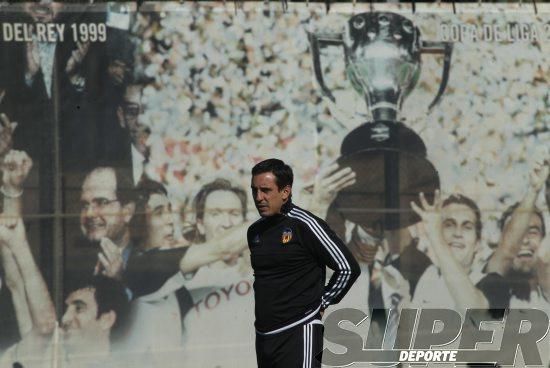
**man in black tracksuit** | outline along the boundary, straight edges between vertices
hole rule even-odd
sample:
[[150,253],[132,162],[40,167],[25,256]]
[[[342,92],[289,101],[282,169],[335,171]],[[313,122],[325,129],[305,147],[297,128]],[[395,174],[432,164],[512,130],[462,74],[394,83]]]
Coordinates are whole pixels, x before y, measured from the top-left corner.
[[[291,190],[293,179],[292,169],[281,160],[270,159],[261,162],[252,169],[252,180],[251,187],[256,207],[262,218],[249,227],[247,235],[254,275],[256,344],[257,361],[260,368],[273,367],[289,368],[300,367],[320,367],[323,335],[323,327],[320,321],[324,309],[340,301],[360,274],[360,267],[344,244],[324,221],[291,203]],[[333,269],[334,273],[325,287],[325,267]]]

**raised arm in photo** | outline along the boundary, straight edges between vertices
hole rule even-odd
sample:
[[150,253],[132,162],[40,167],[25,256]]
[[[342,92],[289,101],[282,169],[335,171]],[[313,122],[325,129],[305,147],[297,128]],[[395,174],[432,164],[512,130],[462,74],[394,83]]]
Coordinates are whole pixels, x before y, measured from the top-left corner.
[[456,305],[460,310],[465,311],[469,308],[474,308],[487,309],[489,306],[489,302],[482,292],[475,286],[468,275],[469,271],[453,255],[451,247],[444,238],[442,228],[443,228],[442,203],[439,191],[436,191],[433,205],[428,203],[422,192],[419,197],[420,207],[415,202],[411,202],[412,209],[421,217],[422,221],[418,226],[421,235],[427,238],[437,264],[451,295],[452,295]]
[[17,264],[12,251],[6,246],[0,243],[0,258],[4,272],[4,280],[7,287],[10,291],[12,296],[12,300],[16,316],[18,328],[20,336],[24,336],[31,330],[33,325],[27,300],[23,278]]
[[28,243],[25,232],[25,228],[20,217],[8,223],[0,224],[0,242],[12,252],[19,268],[26,292],[29,309],[33,324],[33,329],[42,334],[48,334],[52,333],[56,322],[56,315],[54,306],[45,282],[35,262]]
[[528,229],[531,217],[534,213],[536,200],[548,177],[549,171],[548,164],[544,158],[539,158],[534,164],[530,174],[529,186],[525,195],[510,215],[510,219],[501,225],[502,231],[499,243],[493,255],[488,262],[486,272],[497,272],[504,276],[512,266],[513,261],[521,247],[523,237]]
[[247,230],[252,222],[247,222],[230,229],[221,235],[203,243],[189,246],[187,252],[180,262],[180,270],[184,273],[194,272],[201,267],[220,260],[228,260],[243,252],[247,247]]

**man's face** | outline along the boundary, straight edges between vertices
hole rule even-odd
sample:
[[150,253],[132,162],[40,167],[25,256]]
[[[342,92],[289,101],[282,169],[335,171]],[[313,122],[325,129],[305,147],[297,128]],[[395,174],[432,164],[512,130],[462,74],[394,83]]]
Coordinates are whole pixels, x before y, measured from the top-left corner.
[[140,121],[140,116],[143,112],[142,93],[142,85],[131,85],[126,88],[124,95],[122,104],[119,109],[118,114],[122,127],[128,129],[133,145],[141,152],[145,155],[146,145],[147,140],[150,134],[150,129]]
[[147,203],[146,213],[147,241],[145,245],[148,248],[169,248],[173,246],[175,242],[174,233],[174,216],[172,212],[172,207],[166,195],[156,193],[151,195]]
[[208,241],[222,234],[226,230],[243,223],[244,219],[243,211],[241,201],[234,192],[226,190],[217,190],[209,194],[206,199],[203,218],[197,221],[197,226],[199,231],[205,238]]
[[126,206],[122,206],[117,197],[116,190],[117,186],[115,172],[111,169],[98,169],[91,172],[86,178],[82,186],[80,222],[83,235],[90,241],[98,241],[105,236],[117,244],[120,241],[128,229],[128,224],[132,215]]
[[276,178],[273,173],[267,172],[252,177],[251,187],[253,199],[260,216],[265,217],[272,216],[281,212],[281,208],[287,201],[291,193],[291,187],[287,186],[281,189],[278,188],[276,183]]
[[72,348],[86,347],[97,344],[98,340],[110,331],[114,321],[109,321],[107,314],[97,317],[98,307],[95,297],[95,288],[85,288],[76,290],[69,295],[65,302],[66,306],[66,310],[62,318],[61,324],[64,334],[65,343]]
[[34,3],[24,3],[24,11],[31,16],[34,21],[38,23],[46,23],[53,22],[57,17],[62,10],[64,5],[60,2],[54,2],[48,0],[44,0]]
[[477,249],[478,243],[476,232],[476,216],[474,211],[468,206],[463,204],[452,203],[442,208],[442,227],[443,237],[447,245],[450,247],[454,257],[465,269],[469,269],[473,260],[474,255]]
[[537,252],[543,240],[542,225],[541,218],[534,213],[530,218],[528,229],[523,238],[519,251],[513,261],[513,270],[528,273],[532,273],[535,271],[535,267],[537,260]]

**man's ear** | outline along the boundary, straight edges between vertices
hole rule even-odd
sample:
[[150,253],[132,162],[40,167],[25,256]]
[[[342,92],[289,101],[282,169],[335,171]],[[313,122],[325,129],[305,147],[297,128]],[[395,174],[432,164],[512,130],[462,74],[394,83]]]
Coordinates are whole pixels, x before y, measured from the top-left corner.
[[283,196],[282,197],[284,201],[287,201],[291,194],[292,189],[290,185],[286,185],[281,191]]
[[123,112],[122,107],[118,106],[116,112],[119,123],[122,128],[126,128],[126,126]]
[[133,216],[135,212],[135,203],[133,202],[128,202],[128,203],[124,205],[122,209],[125,222],[128,223],[129,223]]
[[112,310],[111,310],[100,315],[99,319],[101,328],[104,330],[109,330],[113,327],[115,323],[117,318],[116,313]]

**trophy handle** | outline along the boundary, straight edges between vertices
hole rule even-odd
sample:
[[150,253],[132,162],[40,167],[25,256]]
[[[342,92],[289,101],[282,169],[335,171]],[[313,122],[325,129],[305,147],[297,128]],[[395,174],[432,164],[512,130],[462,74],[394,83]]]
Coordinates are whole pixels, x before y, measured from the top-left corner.
[[344,46],[342,33],[316,33],[308,32],[308,37],[310,42],[314,71],[316,79],[319,84],[324,95],[326,96],[334,103],[336,102],[335,98],[330,89],[325,85],[320,58],[320,48],[328,46]]
[[453,47],[453,43],[449,42],[423,41],[421,48],[421,53],[442,54],[444,55],[444,63],[442,73],[442,79],[436,96],[427,109],[430,110],[438,103],[441,98],[443,93],[446,88],[448,82],[450,70],[450,65]]

